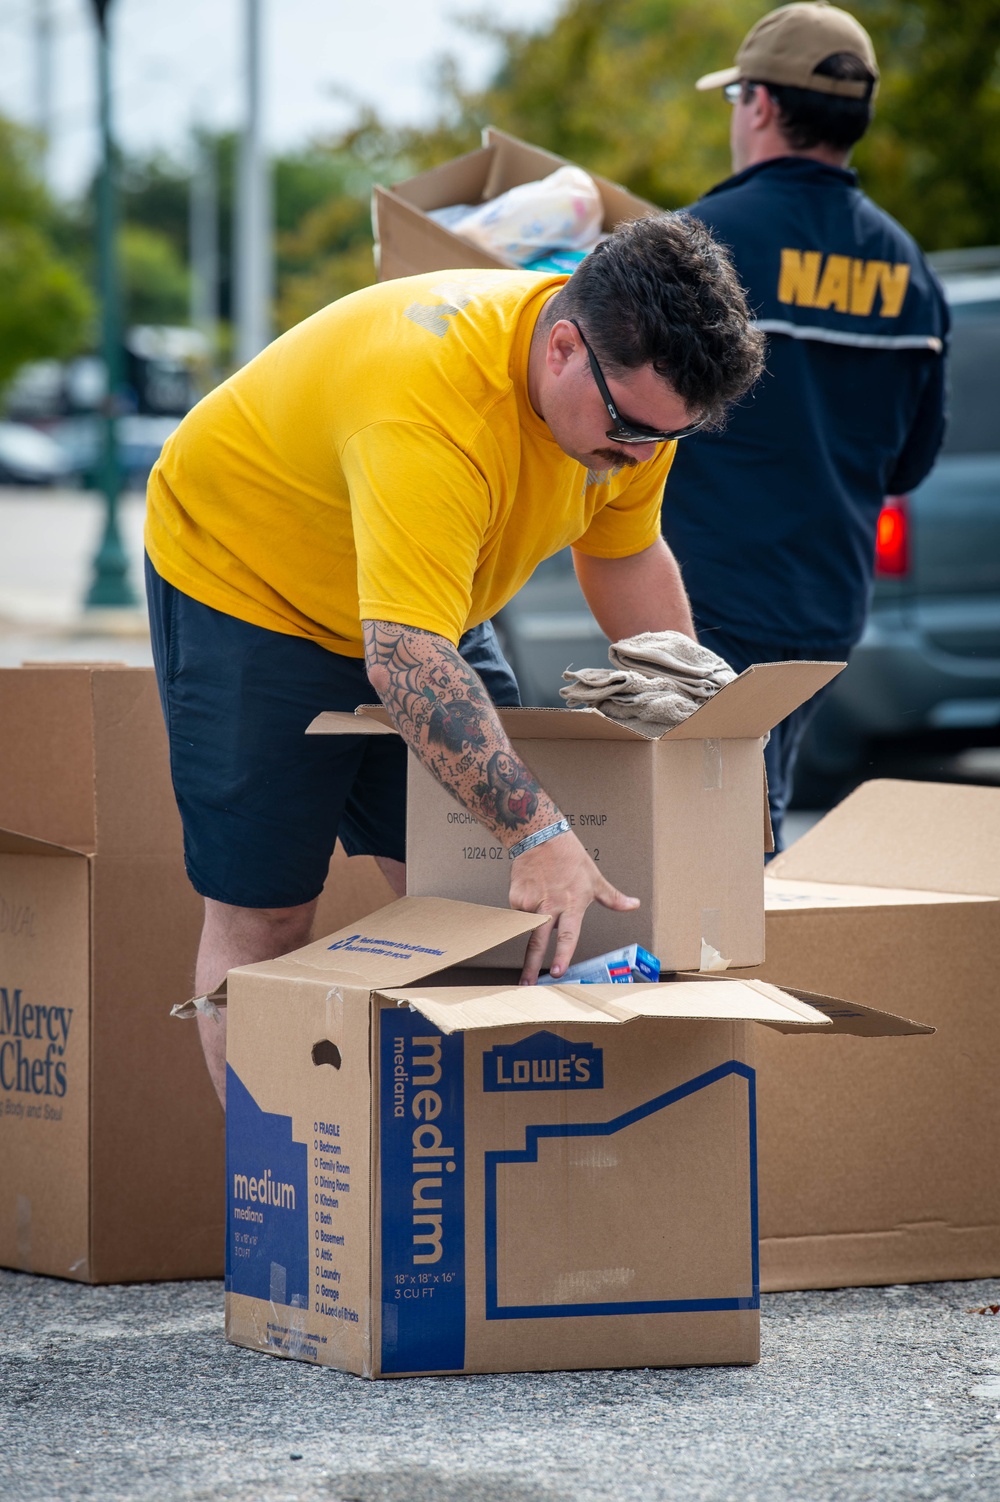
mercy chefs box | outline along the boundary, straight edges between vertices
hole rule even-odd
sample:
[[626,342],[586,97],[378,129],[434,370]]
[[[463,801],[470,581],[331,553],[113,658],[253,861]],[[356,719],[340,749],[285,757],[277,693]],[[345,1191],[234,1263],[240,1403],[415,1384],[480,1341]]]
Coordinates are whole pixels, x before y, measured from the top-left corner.
[[[582,956],[602,954],[635,941],[658,957],[664,970],[719,969],[760,964],[764,958],[763,850],[770,847],[760,738],[843,669],[841,663],[787,662],[752,666],[676,727],[654,739],[593,709],[501,709],[497,713],[515,749],[568,818],[579,837],[611,882],[643,902],[638,912],[615,913],[594,903],[585,914],[577,953]],[[411,753],[408,760],[407,895],[445,897],[504,907],[508,901],[509,865],[503,846],[434,779]],[[364,707],[355,715],[329,711],[317,717],[308,733],[395,734],[382,707]],[[510,944],[472,963],[513,966],[521,957]]]
[[[170,783],[167,741],[153,671],[104,663],[0,669],[0,1032],[0,1266],[98,1283],[221,1275],[223,1260],[224,1123],[192,1030],[178,1029],[168,1018],[169,1005],[190,988],[203,907],[184,874],[181,827]],[[357,858],[344,881],[345,855],[335,857],[341,879],[323,896],[320,920],[330,931],[386,900],[390,892],[372,860]]]
[[538,926],[540,917],[433,898],[403,898],[334,935],[280,959],[230,971],[228,991],[227,1233],[226,1331],[235,1344],[373,1376],[755,1362],[759,1353],[755,1088],[748,1023],[872,1036],[931,1031],[875,1012],[780,991],[765,983],[696,976],[659,985],[519,987],[509,978],[478,986],[452,967]]

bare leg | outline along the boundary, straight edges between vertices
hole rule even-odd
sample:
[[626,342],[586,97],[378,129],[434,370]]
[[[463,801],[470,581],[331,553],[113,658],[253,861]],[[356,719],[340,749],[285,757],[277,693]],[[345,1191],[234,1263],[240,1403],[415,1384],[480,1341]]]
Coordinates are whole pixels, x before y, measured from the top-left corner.
[[[205,899],[205,916],[195,972],[195,994],[205,995],[217,988],[231,968],[277,957],[309,943],[318,899],[300,906],[280,909],[257,909],[243,908]],[[225,1108],[226,1014],[223,1008],[217,1020],[200,1015],[198,1019],[200,1038],[210,1075],[221,1103]],[[405,865],[393,859],[378,857],[377,863],[396,895],[403,896],[405,892]]]
[[397,897],[405,896],[405,864],[391,858],[381,857],[376,857],[377,864]]
[[[208,994],[219,986],[231,968],[278,957],[309,942],[317,901],[295,907],[279,909],[252,909],[233,906],[205,898],[205,916],[195,973],[196,995]],[[225,1107],[226,1025],[224,1009],[217,1020],[199,1015],[198,1022],[202,1045],[210,1075],[221,1103]]]

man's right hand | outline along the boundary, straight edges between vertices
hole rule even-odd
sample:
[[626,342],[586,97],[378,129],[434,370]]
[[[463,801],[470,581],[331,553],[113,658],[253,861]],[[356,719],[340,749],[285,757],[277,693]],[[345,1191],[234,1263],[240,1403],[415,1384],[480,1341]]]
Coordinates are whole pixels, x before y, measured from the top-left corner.
[[548,915],[552,921],[532,934],[527,947],[520,984],[530,985],[536,982],[553,930],[557,940],[549,972],[555,977],[562,975],[572,960],[586,909],[593,900],[614,911],[625,912],[640,907],[640,899],[624,895],[606,880],[575,834],[569,831],[530,849],[512,861],[509,903],[512,909]]

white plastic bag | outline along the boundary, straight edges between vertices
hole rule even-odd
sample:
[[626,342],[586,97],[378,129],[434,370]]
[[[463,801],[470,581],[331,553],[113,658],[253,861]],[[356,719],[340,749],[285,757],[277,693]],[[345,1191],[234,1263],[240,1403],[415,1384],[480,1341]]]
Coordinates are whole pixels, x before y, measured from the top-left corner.
[[582,168],[565,165],[543,179],[521,185],[476,208],[465,218],[449,227],[484,250],[523,264],[536,259],[545,251],[560,249],[589,251],[602,235],[603,205],[596,184]]

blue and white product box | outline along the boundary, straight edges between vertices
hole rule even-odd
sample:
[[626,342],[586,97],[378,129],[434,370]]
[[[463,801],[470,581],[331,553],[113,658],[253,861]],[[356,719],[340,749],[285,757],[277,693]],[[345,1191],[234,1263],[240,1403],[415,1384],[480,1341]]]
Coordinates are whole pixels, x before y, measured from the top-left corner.
[[518,987],[517,976],[471,987],[457,968],[491,947],[528,936],[542,917],[435,898],[403,898],[342,931],[283,958],[229,972],[226,1332],[237,1345],[377,1377],[470,1372],[754,1363],[760,1354],[755,1076],[749,1051],[754,1022],[792,1031],[886,1033],[922,1030],[871,1011],[788,994],[762,982],[690,977],[652,984]]
[[640,945],[632,944],[598,957],[569,966],[562,977],[546,975],[539,978],[538,985],[566,984],[623,983],[644,982],[656,983],[660,977],[660,961]]

